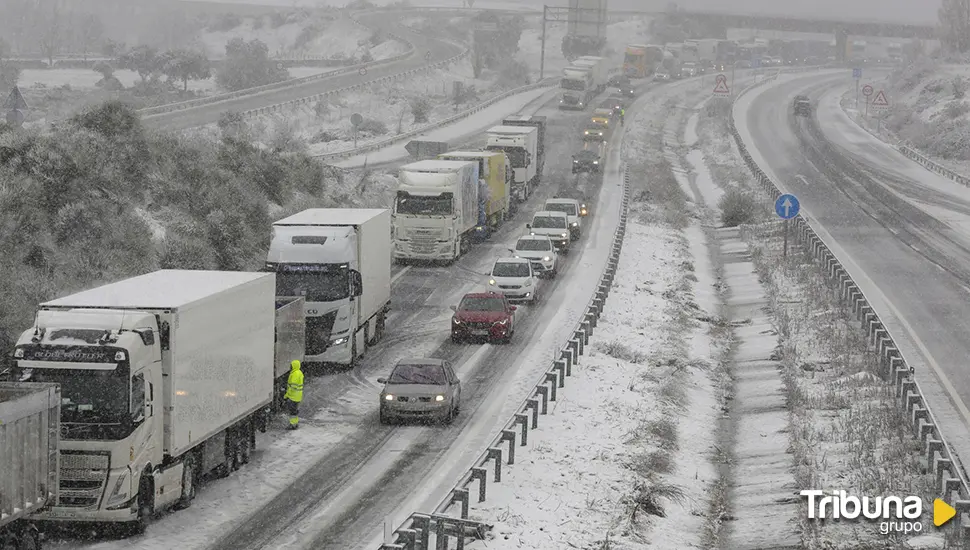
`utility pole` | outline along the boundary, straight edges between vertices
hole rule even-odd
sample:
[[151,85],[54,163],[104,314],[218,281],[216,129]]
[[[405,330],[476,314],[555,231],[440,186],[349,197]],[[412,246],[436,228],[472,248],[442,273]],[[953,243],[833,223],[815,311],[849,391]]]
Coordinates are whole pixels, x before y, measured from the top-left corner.
[[541,36],[541,48],[540,71],[540,81],[544,80],[544,65],[545,57],[546,35],[546,26],[547,20],[548,6],[544,5],[543,8],[542,27]]

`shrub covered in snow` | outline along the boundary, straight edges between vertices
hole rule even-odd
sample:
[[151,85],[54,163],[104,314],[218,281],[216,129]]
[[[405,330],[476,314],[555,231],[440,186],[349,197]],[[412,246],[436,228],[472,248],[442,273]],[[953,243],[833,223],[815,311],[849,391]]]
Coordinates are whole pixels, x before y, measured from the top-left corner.
[[761,215],[762,209],[760,204],[758,198],[743,190],[738,188],[731,188],[726,191],[719,201],[718,206],[720,212],[722,224],[727,227],[735,227],[744,224],[749,224],[757,221]]

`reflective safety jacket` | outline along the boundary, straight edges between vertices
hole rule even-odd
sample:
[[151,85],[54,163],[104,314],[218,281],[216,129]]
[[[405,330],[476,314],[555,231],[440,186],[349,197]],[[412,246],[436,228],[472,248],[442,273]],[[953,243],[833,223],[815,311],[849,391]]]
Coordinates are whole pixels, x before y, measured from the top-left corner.
[[287,389],[284,398],[297,403],[302,402],[304,381],[304,376],[301,370],[301,365],[299,360],[293,360],[291,363],[291,371],[288,377]]

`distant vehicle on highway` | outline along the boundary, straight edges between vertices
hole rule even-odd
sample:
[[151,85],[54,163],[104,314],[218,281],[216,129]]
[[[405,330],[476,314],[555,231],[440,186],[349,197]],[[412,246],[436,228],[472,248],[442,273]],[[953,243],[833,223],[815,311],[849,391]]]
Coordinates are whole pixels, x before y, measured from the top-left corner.
[[601,141],[605,142],[608,139],[606,135],[607,129],[603,126],[590,123],[584,130],[583,137],[584,142],[593,141]]
[[793,104],[794,114],[798,116],[806,117],[811,116],[811,103],[809,98],[804,95],[799,95],[794,98]]
[[453,342],[458,343],[474,338],[478,338],[492,342],[509,343],[514,335],[516,306],[512,305],[504,295],[496,292],[487,292],[483,293],[470,293],[465,295],[457,306],[450,308],[455,312],[452,318],[451,329],[451,338]]
[[583,173],[601,173],[601,157],[596,151],[590,150],[583,150],[573,155],[572,174]]
[[379,420],[381,424],[387,424],[394,420],[425,418],[450,423],[460,411],[461,395],[461,384],[450,363],[444,360],[435,358],[418,358],[400,360],[387,378],[379,378],[378,383],[385,385],[380,393]]
[[542,210],[551,211],[558,211],[566,214],[569,225],[570,236],[572,240],[578,239],[581,235],[581,207],[580,202],[574,199],[566,198],[553,198],[547,200]]
[[628,102],[627,98],[616,95],[611,95],[608,99],[601,104],[601,107],[608,108],[612,111],[619,109],[624,109],[628,106]]
[[562,253],[567,253],[571,242],[569,228],[568,217],[564,212],[552,211],[539,211],[535,213],[531,224],[525,225],[533,235],[546,235],[551,239],[558,250]]
[[686,77],[692,77],[696,76],[700,74],[699,69],[695,63],[691,62],[685,62],[682,66],[682,74]]
[[654,80],[661,81],[668,81],[672,79],[670,73],[665,70],[658,70],[654,76]]
[[541,283],[537,273],[532,267],[530,260],[523,258],[510,257],[496,260],[488,276],[488,287],[490,291],[502,294],[510,301],[523,301],[532,304],[536,303],[539,298],[539,288]]
[[558,260],[559,256],[552,241],[546,235],[527,235],[519,238],[514,248],[509,250],[517,257],[528,259],[532,263],[533,269],[540,277],[555,278],[558,272]]

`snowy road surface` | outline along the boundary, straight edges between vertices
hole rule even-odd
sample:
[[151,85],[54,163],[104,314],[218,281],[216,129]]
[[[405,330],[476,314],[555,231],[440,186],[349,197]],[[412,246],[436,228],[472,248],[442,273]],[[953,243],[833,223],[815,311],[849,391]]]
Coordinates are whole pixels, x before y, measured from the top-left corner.
[[[588,300],[589,290],[582,285],[594,284],[602,267],[617,216],[606,213],[598,220],[599,205],[591,200],[593,222],[555,281],[546,288],[546,299],[538,307],[522,306],[516,340],[509,346],[472,346],[451,344],[449,334],[450,308],[465,292],[482,287],[493,259],[508,255],[507,247],[521,234],[533,211],[561,188],[582,184],[595,193],[598,183],[585,176],[573,177],[568,158],[581,147],[579,132],[589,113],[562,113],[547,107],[537,113],[550,115],[544,185],[490,241],[477,247],[451,268],[412,267],[395,269],[392,297],[393,308],[384,342],[369,353],[356,370],[334,374],[307,369],[308,377],[302,416],[308,420],[299,432],[272,431],[259,439],[253,464],[226,479],[214,481],[199,494],[191,510],[164,515],[149,527],[147,535],[123,541],[100,541],[88,548],[251,548],[273,543],[350,549],[379,531],[386,515],[402,511],[401,502],[431,475],[442,472],[433,468],[457,438],[466,447],[481,447],[529,391]],[[445,356],[458,366],[466,386],[464,412],[452,426],[381,426],[377,421],[376,400],[380,387],[376,382],[400,357],[417,355]],[[563,290],[580,288],[582,296],[573,298]],[[59,546],[77,548],[77,541],[62,540]],[[497,402],[502,401],[502,410],[485,410]],[[607,194],[611,204],[618,204],[616,194]]]
[[[949,219],[967,214],[966,190],[951,182],[946,182],[895,152],[849,127],[832,95],[841,94],[851,83],[843,71],[838,75],[783,78],[780,83],[742,97],[735,109],[736,124],[758,163],[777,181],[799,197],[804,212],[822,228],[825,237],[892,333],[906,360],[911,365],[945,437],[960,457],[970,457],[970,377],[965,376],[970,344],[966,336],[970,330],[970,251],[967,233],[958,225],[948,225]],[[806,120],[793,120],[788,113],[793,96],[807,91],[813,99],[820,97],[818,119],[825,136]]]
[[358,155],[333,164],[340,168],[349,169],[361,167],[366,163],[369,167],[408,159],[409,155],[405,147],[410,140],[437,141],[452,144],[461,143],[482,133],[499,122],[511,113],[517,113],[531,105],[541,102],[546,98],[551,99],[559,91],[558,87],[545,87],[513,95],[459,121],[430,131],[425,134],[402,141],[398,144],[368,154]]
[[[143,118],[148,127],[170,130],[178,130],[196,127],[217,122],[221,113],[228,111],[245,111],[297,99],[402,72],[453,57],[463,50],[454,45],[402,29],[396,22],[398,15],[395,11],[360,15],[360,21],[371,28],[405,35],[415,46],[414,55],[400,62],[368,68],[366,76],[353,73],[339,75],[294,86],[236,98],[221,102]],[[428,52],[432,57],[426,59]]]

